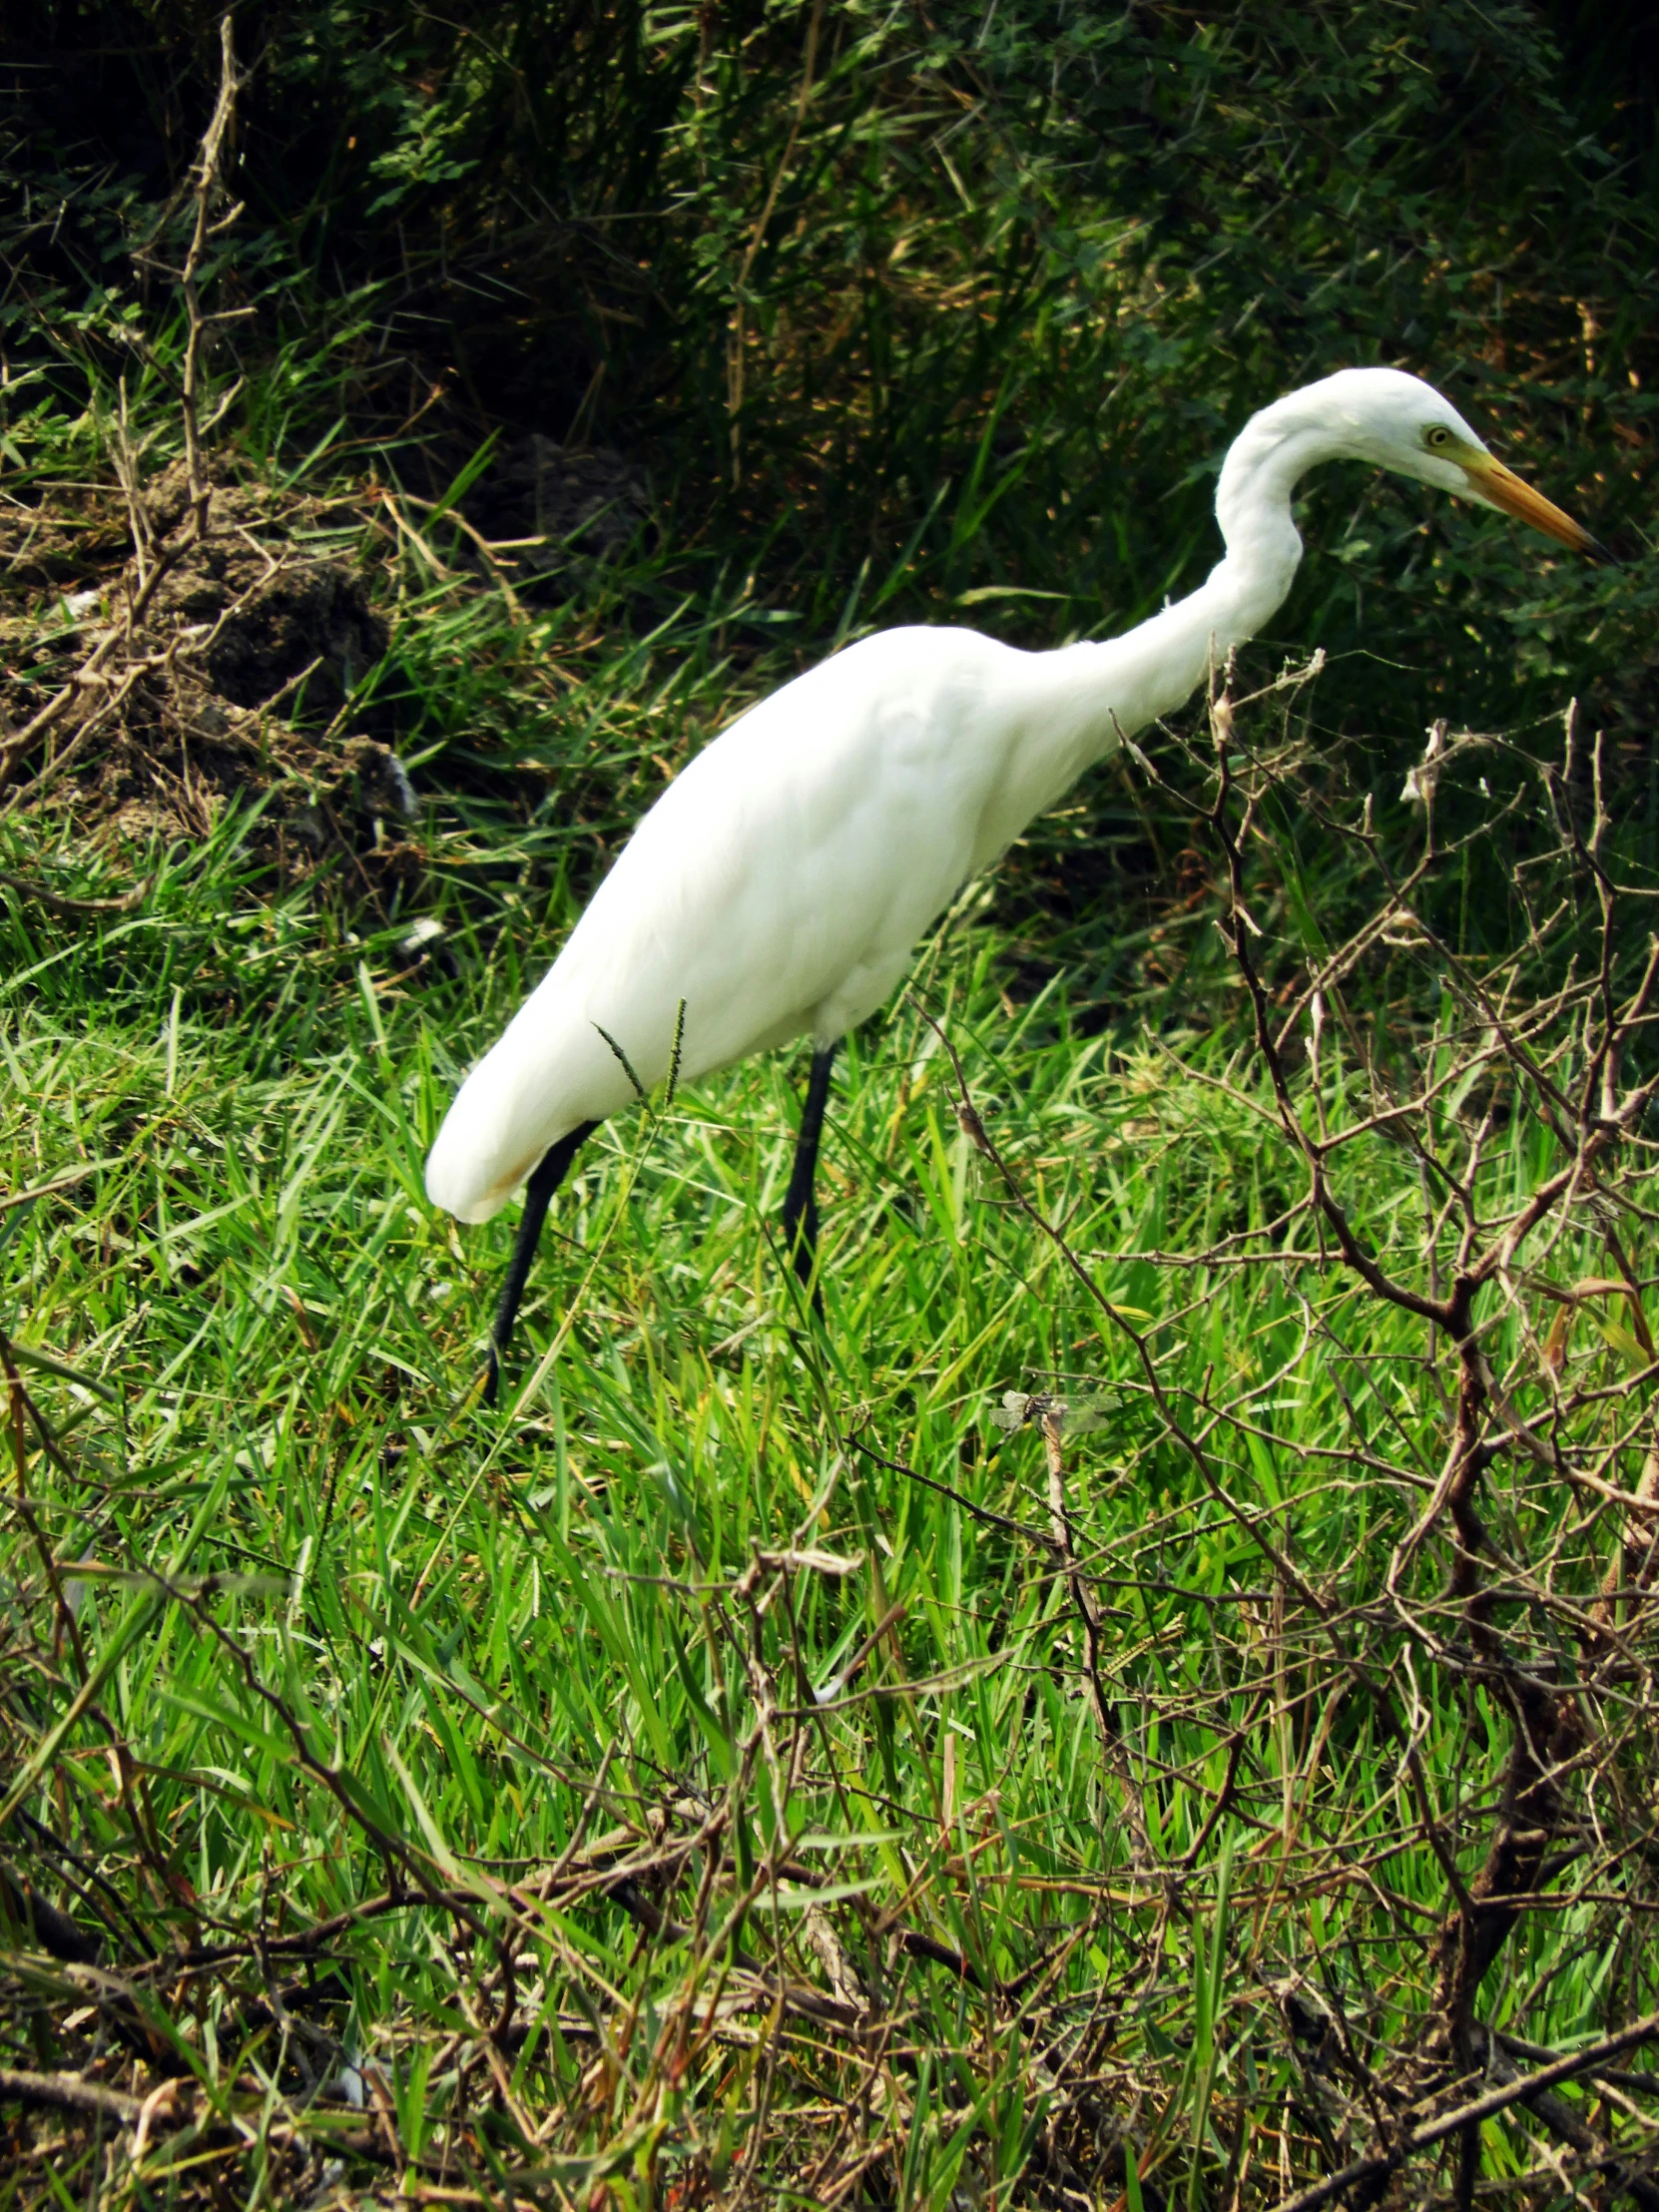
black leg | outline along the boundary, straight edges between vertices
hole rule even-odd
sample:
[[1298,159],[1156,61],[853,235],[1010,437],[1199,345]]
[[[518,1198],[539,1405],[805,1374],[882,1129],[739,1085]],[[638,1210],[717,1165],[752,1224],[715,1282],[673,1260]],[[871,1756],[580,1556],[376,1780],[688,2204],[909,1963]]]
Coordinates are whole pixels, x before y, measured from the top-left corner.
[[790,1182],[783,1209],[784,1243],[800,1281],[811,1289],[813,1309],[822,1317],[822,1299],[815,1277],[819,1222],[815,1191],[816,1170],[835,1048],[834,1043],[814,1054]]
[[500,1370],[550,1201],[565,1177],[580,1146],[598,1125],[591,1122],[582,1124],[554,1144],[528,1179],[521,1223],[491,1329],[483,1402],[492,1405],[496,1402]]

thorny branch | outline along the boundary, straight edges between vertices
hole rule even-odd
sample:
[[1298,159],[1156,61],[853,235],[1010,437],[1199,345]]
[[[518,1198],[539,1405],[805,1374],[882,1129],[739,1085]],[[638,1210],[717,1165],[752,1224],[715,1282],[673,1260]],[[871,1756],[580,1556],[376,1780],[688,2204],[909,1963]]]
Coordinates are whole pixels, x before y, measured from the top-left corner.
[[[1438,1472],[1429,1480],[1378,1447],[1340,1377],[1353,1360],[1323,1319],[1259,1385],[1231,1392],[1174,1383],[1169,1354],[1098,1286],[1095,1271],[1037,1206],[972,1104],[960,1058],[943,1030],[962,1130],[1132,1355],[1158,1433],[1178,1448],[1274,1571],[1276,1619],[1294,1601],[1338,1666],[1326,1728],[1348,1688],[1366,1699],[1445,1883],[1419,2030],[1383,2061],[1353,2072],[1366,2100],[1343,2121],[1387,2143],[1344,2171],[1356,2202],[1405,2158],[1454,2137],[1450,2195],[1465,2207],[1482,2185],[1479,2119],[1468,2110],[1403,2134],[1410,2116],[1480,2069],[1507,2078],[1475,2013],[1480,1992],[1534,1916],[1562,1911],[1591,1887],[1553,1888],[1580,1858],[1604,1852],[1612,1806],[1630,1804],[1628,1762],[1651,1726],[1659,1458],[1651,1406],[1654,1339],[1623,1224],[1646,1225],[1652,1163],[1645,1121],[1659,1082],[1648,1038],[1659,944],[1627,925],[1619,887],[1600,853],[1609,829],[1601,742],[1587,754],[1591,830],[1583,834],[1576,710],[1567,716],[1565,769],[1511,756],[1538,784],[1559,839],[1529,856],[1525,929],[1492,957],[1461,951],[1435,916],[1443,866],[1525,816],[1524,786],[1452,838],[1437,837],[1438,790],[1463,747],[1438,727],[1408,795],[1422,806],[1421,850],[1402,871],[1385,856],[1370,800],[1345,814],[1296,743],[1252,747],[1227,685],[1210,702],[1207,798],[1189,807],[1218,853],[1222,934],[1245,995],[1265,1102],[1241,1073],[1205,1078],[1277,1139],[1303,1177],[1302,1196],[1267,1224],[1197,1253],[1136,1256],[1195,1274],[1209,1267],[1342,1273],[1417,1329],[1430,1384],[1450,1361]],[[1283,1441],[1251,1413],[1253,1400],[1302,1371],[1313,1341],[1330,1354],[1360,1448],[1302,1447],[1418,1498],[1381,1587],[1340,1608],[1298,1568],[1273,1516],[1250,1512],[1218,1471],[1224,1438]],[[1289,811],[1310,815],[1381,880],[1381,905],[1301,970],[1272,922],[1282,850],[1272,825]],[[1420,1750],[1427,1717],[1409,1667],[1415,1649],[1459,1697],[1481,1697],[1506,1726],[1506,1749],[1488,1732],[1494,1780],[1478,1818],[1436,1802]],[[1085,1631],[1082,1675],[1102,1714],[1124,1662],[1099,1641],[1101,1579],[1082,1574],[1061,1449],[1064,1399],[1027,1400],[1044,1438],[1053,1553]],[[1478,2110],[1523,2108],[1563,2154],[1645,2205],[1659,2196],[1641,2168],[1659,2138],[1633,2107],[1634,2151],[1537,2084]],[[1402,956],[1435,962],[1450,1009],[1386,1071],[1377,1047],[1376,976]],[[1367,1223],[1369,1148],[1382,1143],[1421,1163],[1427,1228],[1415,1248]],[[1481,1495],[1495,1465],[1517,1454],[1553,1502],[1543,1555],[1528,1559],[1506,1501],[1499,1528]],[[1605,1301],[1627,1316],[1633,1362],[1612,1382],[1589,1355],[1569,1378],[1571,1327]],[[1571,1539],[1606,1523],[1615,1541],[1589,1595],[1576,1596],[1562,1571]],[[1238,1784],[1249,1723],[1229,1734],[1226,1777],[1203,1832],[1250,1803]],[[1531,1123],[1554,1152],[1528,1184],[1497,1168]],[[1382,1672],[1363,1654],[1404,1634],[1406,1672]],[[1437,1591],[1424,1591],[1422,1572],[1443,1540],[1448,1561]],[[1338,2138],[1311,2105],[1305,2114],[1333,2163]],[[1645,1819],[1620,1847],[1624,1865],[1648,1851]],[[1282,1724],[1300,1703],[1281,1674],[1274,1718]],[[1590,888],[1587,960],[1573,881]],[[1292,1235],[1306,1221],[1330,1244],[1293,1250]],[[1576,1256],[1587,1239],[1613,1263],[1594,1273]],[[1527,1310],[1538,1299],[1560,1308],[1546,1335]],[[1587,1531],[1569,1509],[1575,1493],[1591,1507]],[[1567,1650],[1589,1671],[1575,1687]],[[1561,887],[1537,896],[1552,865]]]
[[[1223,934],[1245,989],[1282,1140],[1307,1177],[1303,1208],[1331,1234],[1343,1263],[1375,1299],[1427,1326],[1428,1358],[1442,1339],[1457,1367],[1442,1467],[1430,1495],[1393,1555],[1385,1593],[1404,1624],[1451,1679],[1478,1685],[1509,1717],[1509,1745],[1482,1863],[1467,1881],[1447,1867],[1449,1897],[1424,2040],[1387,2083],[1390,2097],[1415,2102],[1445,2073],[1466,2076],[1476,2058],[1475,2000],[1492,1965],[1575,1847],[1574,1783],[1582,1787],[1595,1726],[1564,1679],[1560,1652],[1503,1625],[1522,1591],[1593,1662],[1622,1590],[1645,1591],[1651,1553],[1655,1450],[1648,1446],[1634,1492],[1608,1482],[1609,1458],[1593,1476],[1627,1511],[1592,1612],[1561,1603],[1548,1578],[1495,1540],[1480,1501],[1492,1463],[1519,1441],[1557,1483],[1557,1514],[1565,1508],[1568,1484],[1591,1474],[1571,1429],[1575,1395],[1559,1387],[1569,1319],[1593,1291],[1624,1302],[1648,1364],[1654,1347],[1637,1281],[1615,1227],[1646,1169],[1625,1167],[1659,1083],[1651,1067],[1620,1090],[1620,1075],[1643,1038],[1659,949],[1649,942],[1635,971],[1612,879],[1599,854],[1607,828],[1602,741],[1592,749],[1589,837],[1578,830],[1577,709],[1568,710],[1564,770],[1542,766],[1541,783],[1561,836],[1557,864],[1593,889],[1597,923],[1589,972],[1569,955],[1559,983],[1541,988],[1571,907],[1563,900],[1487,973],[1405,902],[1430,886],[1436,857],[1436,795],[1448,759],[1443,726],[1430,733],[1430,765],[1406,789],[1423,806],[1422,853],[1406,877],[1388,882],[1383,908],[1311,976],[1284,978],[1272,992],[1259,955],[1251,851],[1261,850],[1267,874],[1277,857],[1262,823],[1271,806],[1303,801],[1306,787],[1241,741],[1230,693],[1231,673],[1210,707],[1211,797],[1198,811],[1222,860]],[[1468,1031],[1439,1038],[1414,1088],[1384,1087],[1345,993],[1366,954],[1407,913],[1415,940],[1439,962],[1453,1001],[1474,1016]],[[1412,1278],[1363,1234],[1335,1171],[1338,1152],[1379,1134],[1411,1147],[1444,1193]],[[1525,1329],[1520,1371],[1494,1372],[1495,1332],[1506,1309],[1482,1305],[1482,1294],[1502,1285],[1512,1311],[1523,1253],[1535,1247],[1537,1271],[1567,1235],[1574,1208],[1587,1212],[1617,1265],[1611,1280],[1542,1289],[1564,1305],[1548,1357]],[[1300,2208],[1391,2169],[1411,2153],[1456,2132],[1455,2200],[1470,2204],[1480,2176],[1479,2122],[1468,2114],[1425,2127],[1293,2200]],[[1329,1121],[1319,1060],[1323,1019],[1333,1006],[1382,1103],[1370,1113]],[[1557,1163],[1511,1199],[1501,1196],[1489,1166],[1495,1129],[1531,1113],[1553,1141]],[[1646,2202],[1655,2192],[1569,2114],[1533,2096],[1528,2107],[1550,2132]],[[1414,1560],[1445,1526],[1450,1530],[1449,1572],[1427,1620],[1407,1588]],[[1552,1400],[1547,1442],[1512,1407],[1524,1380],[1543,1383]],[[1317,1098],[1296,1078],[1288,1052],[1299,1013],[1309,1019],[1308,1061]],[[1370,800],[1349,833],[1370,857],[1378,852]],[[1592,1750],[1588,1770],[1611,1772],[1622,1727]],[[1643,1402],[1634,1435],[1651,1433],[1651,1411]],[[1646,1369],[1620,1387],[1626,1397],[1649,1378]],[[1294,1010],[1276,1021],[1274,999]]]

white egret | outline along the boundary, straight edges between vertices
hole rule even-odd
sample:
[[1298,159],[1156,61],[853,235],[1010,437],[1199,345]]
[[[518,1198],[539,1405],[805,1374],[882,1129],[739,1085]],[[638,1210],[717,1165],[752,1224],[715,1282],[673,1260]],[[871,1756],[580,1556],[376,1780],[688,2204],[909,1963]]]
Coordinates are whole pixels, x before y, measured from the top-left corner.
[[1288,594],[1302,551],[1291,495],[1308,468],[1331,459],[1359,459],[1508,512],[1584,555],[1606,557],[1586,531],[1506,469],[1436,390],[1400,370],[1347,369],[1280,399],[1248,421],[1225,457],[1215,504],[1226,555],[1195,592],[1120,637],[1047,651],[1024,652],[967,629],[911,626],[867,636],[744,713],[687,766],[642,820],[551,968],[462,1086],[432,1148],[425,1177],[430,1200],[468,1222],[486,1221],[528,1181],[523,1218],[491,1334],[490,1398],[548,1204],[585,1137],[635,1096],[621,1053],[647,1087],[668,1075],[683,1001],[680,1074],[686,1080],[807,1033],[816,1047],[783,1218],[787,1244],[804,1282],[815,1284],[817,1157],[836,1041],[880,1006],[906,971],[917,941],[952,897],[1124,737],[1183,705],[1218,659],[1269,620]]

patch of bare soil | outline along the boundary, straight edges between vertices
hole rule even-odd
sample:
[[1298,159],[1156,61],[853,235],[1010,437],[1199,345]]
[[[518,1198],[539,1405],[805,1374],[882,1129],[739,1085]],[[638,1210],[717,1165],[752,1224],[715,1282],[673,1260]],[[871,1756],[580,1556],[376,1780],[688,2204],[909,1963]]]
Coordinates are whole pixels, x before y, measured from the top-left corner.
[[352,721],[351,689],[386,649],[388,633],[360,569],[316,540],[360,520],[351,509],[226,480],[215,484],[202,529],[181,467],[173,467],[129,500],[109,486],[48,486],[35,504],[0,503],[0,812],[72,807],[81,826],[123,837],[205,837],[233,800],[251,805],[256,842],[285,875],[332,861],[349,891],[380,906],[417,888],[424,860],[408,831],[418,809],[406,774],[390,749]]
[[235,706],[255,710],[303,681],[308,709],[330,716],[339,710],[351,686],[386,649],[386,624],[370,606],[362,579],[339,559],[294,559],[290,547],[276,551],[241,527],[192,548],[165,580],[157,595],[158,616],[179,626],[212,625],[211,636],[201,655],[203,680],[218,697]]

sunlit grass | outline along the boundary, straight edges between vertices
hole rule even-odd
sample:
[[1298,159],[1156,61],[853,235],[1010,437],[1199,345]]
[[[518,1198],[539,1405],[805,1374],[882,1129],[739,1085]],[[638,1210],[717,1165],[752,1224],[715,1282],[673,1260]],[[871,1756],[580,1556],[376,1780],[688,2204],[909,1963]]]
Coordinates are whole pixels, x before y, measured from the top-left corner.
[[[901,1606],[856,1695],[828,1708],[781,1804],[752,1772],[742,1818],[860,1893],[865,1969],[926,2052],[892,2151],[901,2201],[941,2201],[968,2150],[983,2178],[1020,2169],[1042,2110],[1025,2033],[940,1966],[884,1952],[883,1914],[1007,1984],[1050,1958],[1048,2033],[1075,2034],[1108,1998],[1123,2081],[1164,2072],[1177,2106],[1142,2118],[1149,2176],[1222,2161],[1242,2110],[1270,2119],[1296,2074],[1268,1984],[1319,1967],[1323,1928],[1357,1948],[1356,2029],[1386,2043],[1423,2005],[1444,1882],[1364,1708],[1327,1680],[1315,1621],[1283,1633],[1287,1596],[1253,1527],[1342,1605],[1365,1605],[1443,1448],[1416,1328],[1364,1303],[1341,1274],[1167,1266],[1283,1209],[1284,1164],[1253,1118],[1231,1028],[1075,1036],[1065,979],[1009,1012],[992,931],[963,925],[925,956],[918,993],[947,1027],[1022,1189],[1155,1345],[1163,1383],[1192,1406],[1254,1390],[1247,1421],[1208,1440],[1231,1507],[1205,1488],[1154,1417],[1131,1345],[1006,1198],[956,1122],[947,1061],[908,1002],[852,1043],[837,1071],[824,1166],[826,1324],[810,1324],[775,1236],[802,1068],[776,1054],[606,1128],[555,1205],[498,1416],[477,1405],[478,1350],[513,1218],[464,1232],[424,1203],[421,1161],[461,1066],[508,1008],[536,942],[419,988],[300,897],[246,903],[231,824],[219,850],[171,866],[142,918],[68,932],[7,906],[5,1188],[62,1185],[1,1217],[6,1334],[78,1373],[24,1371],[62,1445],[28,1477],[75,1587],[84,1650],[131,1635],[101,1694],[130,1766],[118,1782],[83,1721],[33,1803],[141,1918],[200,1942],[255,1924],[295,1931],[381,1891],[387,1869],[250,1687],[253,1669],[373,1823],[441,1869],[520,1876],[571,1850],[580,1823],[650,1835],[654,1808],[711,1806],[731,1783],[754,1708],[736,1587],[760,1555],[803,1545],[849,1561],[848,1573],[799,1572],[755,1654],[793,1696],[832,1684],[856,1645]],[[364,1923],[330,1953],[340,1977],[326,2032],[395,2083],[408,2155],[442,2122],[455,2081],[431,2060],[480,1974],[414,1909]],[[636,1919],[598,1893],[534,1958],[544,2026],[518,2046],[512,2078],[599,2175],[638,2048],[604,2109],[584,2103],[580,2013],[603,1996],[668,2003],[689,1963],[683,1945],[639,1946]],[[1078,1671],[1076,1624],[1053,1572],[1040,1439],[988,1423],[1002,1392],[1059,1379],[1101,1397],[1106,1422],[1070,1448],[1075,1540],[1109,1624],[1107,1672],[1168,1890],[1132,1863],[1123,1808]],[[1425,1691],[1420,1740],[1444,1818],[1477,1838],[1494,1779],[1457,1699]],[[1595,1969],[1564,1926],[1539,1930],[1514,1967],[1532,2035],[1573,2034]],[[751,2140],[757,2085],[710,2050],[658,2148]],[[807,2057],[755,2149],[785,2188],[814,2133]],[[225,1641],[130,1578],[142,1566],[229,1579],[210,1605]],[[1415,1223],[1375,1169],[1368,1227],[1404,1255]],[[1407,1471],[1390,1481],[1351,1463],[1357,1428]],[[1251,1736],[1225,1818],[1211,1819],[1238,1729]],[[28,1692],[44,1723],[70,1694],[68,1671]],[[191,2067],[209,2064],[200,2029],[175,2023]]]
[[[1369,2062],[1422,2035],[1451,1898],[1440,1840],[1468,1879],[1488,1848],[1512,1720],[1497,1698],[1434,1661],[1422,1623],[1445,1629],[1443,1546],[1413,1557],[1394,1606],[1388,1576],[1445,1463],[1449,1360],[1417,1321],[1371,1300],[1299,1216],[1305,1170],[1276,1127],[1194,824],[1119,767],[957,909],[898,1000],[838,1060],[822,1171],[824,1324],[814,1322],[778,1246],[805,1052],[761,1058],[606,1126],[553,1206],[496,1413],[478,1401],[482,1339],[516,1217],[465,1231],[425,1203],[422,1161],[457,1082],[536,977],[632,819],[705,737],[795,666],[738,589],[640,625],[638,574],[536,613],[369,520],[341,546],[373,568],[392,643],[350,705],[394,732],[422,796],[418,887],[366,893],[344,854],[283,877],[272,855],[283,785],[222,806],[206,838],[87,827],[71,803],[0,827],[0,1307],[20,1507],[5,1536],[4,1900],[16,2062],[204,2083],[197,2137],[169,2136],[122,2185],[138,2202],[263,2081],[262,2150],[299,2192],[337,2151],[355,2181],[495,2182],[598,2206],[713,2197],[752,2174],[788,2203],[851,2191],[910,2207],[1019,2186],[1117,2203],[1131,2145],[1149,2203],[1263,2201],[1338,2160],[1339,2135],[1294,2023],[1311,1990]],[[1597,2031],[1610,1982],[1646,2003],[1648,1957],[1603,1891],[1527,1917],[1481,1992],[1485,2018],[1548,2046]],[[1562,1603],[1591,1601],[1609,1541],[1529,1460],[1493,1460],[1485,1510],[1514,1557],[1548,1540]],[[1357,896],[1352,851],[1298,815],[1273,821],[1267,929],[1306,950],[1334,937]],[[1386,1131],[1341,1155],[1345,1203],[1369,1246],[1403,1280],[1423,1270],[1422,1162]],[[1039,1430],[996,1425],[1005,1392],[1055,1389],[1090,1403],[1063,1459],[1070,1547],[1099,1609],[1101,1695],[1093,1697]],[[1432,964],[1403,956],[1355,986],[1355,1005],[1401,1067],[1438,1068]],[[1482,1204],[1515,1203],[1554,1170],[1555,1139],[1519,1115],[1485,1173]],[[1487,952],[1514,926],[1488,851],[1441,895]],[[1333,1028],[1299,1111],[1364,1112],[1358,1050]],[[68,1913],[118,1989],[17,1920],[22,1882]],[[1626,1376],[1634,1341],[1614,1313],[1581,1325],[1572,1358]],[[1537,1664],[1576,1665],[1556,1615],[1508,1594]],[[1030,1214],[972,1143],[937,1021]],[[66,918],[31,893],[111,897],[148,877],[134,912]],[[1603,1271],[1589,1214],[1561,1235],[1561,1280]],[[1081,851],[1097,864],[1064,931],[1051,878]],[[439,918],[450,963],[406,964],[414,912]],[[1525,2164],[1526,2137],[1491,2125],[1487,2177]],[[1497,1368],[1524,1347],[1512,1315],[1485,1340]],[[1366,1684],[1406,1717],[1408,1759]],[[1183,791],[1203,766],[1156,747]]]

